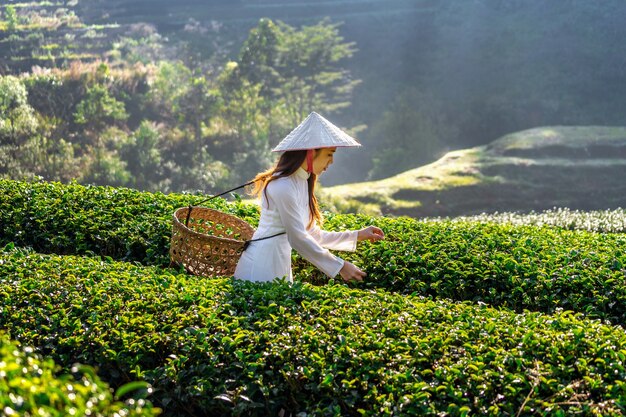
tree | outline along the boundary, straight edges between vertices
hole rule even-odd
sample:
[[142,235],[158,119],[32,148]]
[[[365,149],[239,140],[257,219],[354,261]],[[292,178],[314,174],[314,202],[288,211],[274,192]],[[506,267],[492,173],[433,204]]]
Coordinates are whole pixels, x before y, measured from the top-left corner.
[[82,174],[81,169],[81,158],[76,155],[73,144],[68,140],[60,135],[56,128],[64,123],[59,119],[38,115],[39,125],[36,134],[29,139],[28,145],[32,150],[33,160],[37,162],[32,167],[34,173],[49,181],[60,181],[67,182],[74,179],[80,179]]
[[193,134],[193,139],[200,145],[203,135],[202,128],[208,124],[211,116],[215,113],[219,98],[219,91],[203,74],[195,74],[181,62],[160,62],[157,68],[150,92],[150,97],[158,102],[161,116],[174,123],[184,130],[190,129]]
[[126,162],[127,170],[130,175],[130,186],[140,190],[146,190],[157,191],[157,185],[162,178],[162,158],[159,140],[160,133],[158,127],[150,121],[145,120],[140,124],[139,128],[122,143],[120,151],[121,159]]
[[231,82],[236,83],[237,87],[243,88],[243,79],[251,84],[260,86],[259,94],[264,100],[260,101],[260,110],[265,116],[267,120],[267,139],[269,143],[277,143],[279,136],[285,130],[282,126],[284,107],[280,93],[283,81],[281,75],[278,71],[279,51],[281,39],[281,30],[272,20],[263,18],[259,22],[256,28],[251,30],[239,53],[239,58],[236,69],[232,74],[237,77],[231,77]]
[[327,114],[349,106],[351,93],[359,81],[352,79],[349,71],[340,67],[339,62],[352,56],[355,51],[355,44],[351,42],[344,42],[339,33],[339,24],[332,24],[327,18],[317,24],[310,26],[305,26],[299,31],[285,23],[279,22],[280,36],[277,70],[280,74],[282,81],[281,94],[287,106],[293,125],[297,124],[313,110]]
[[[167,183],[161,183],[165,187],[171,187],[175,190],[203,189],[217,183],[222,183],[227,176],[228,165],[215,163],[214,153],[220,145],[216,141],[216,136],[211,133],[211,121],[218,116],[222,100],[220,88],[203,73],[191,70],[181,62],[162,62],[157,66],[148,96],[157,103],[158,117],[170,127],[161,141],[162,155],[167,155],[167,160],[163,162],[163,174]],[[211,173],[203,172],[210,167],[216,172]],[[206,181],[203,186],[199,180],[204,177]],[[234,149],[229,149],[228,153],[232,155]]]
[[78,103],[74,117],[75,122],[86,127],[85,128],[93,132],[97,132],[101,131],[106,127],[117,122],[126,120],[128,116],[123,103],[110,95],[108,89],[105,85],[96,84],[88,88],[85,98]]
[[38,132],[37,134],[30,137],[21,148],[19,154],[19,159],[14,159],[11,178],[27,178],[35,176],[40,177],[48,181],[60,181],[67,182],[73,179],[81,179],[80,164],[81,160],[75,156],[73,147],[71,143],[63,139],[57,139],[47,136],[42,132]]
[[263,111],[266,101],[260,94],[261,84],[251,84],[245,79],[240,88],[231,92],[227,97],[226,103],[222,111],[223,117],[227,124],[233,128],[232,132],[235,142],[232,164],[237,177],[241,181],[247,181],[260,171],[266,169],[271,163],[269,140],[269,119]]
[[181,62],[174,62],[162,61],[157,64],[150,81],[150,89],[148,93],[148,98],[156,109],[157,113],[155,116],[167,123],[175,123],[177,119],[178,107],[179,98],[185,94],[191,76],[191,71]]
[[272,20],[263,18],[256,27],[251,30],[248,37],[240,49],[237,69],[239,78],[247,80],[252,84],[259,84],[261,87],[260,94],[269,99],[275,98],[281,82],[281,76],[277,70],[281,37],[281,30]]
[[19,78],[12,76],[0,77],[0,176],[8,176],[12,178],[20,178],[32,176],[33,172],[25,167],[25,150],[29,137],[35,133],[38,125],[35,111],[29,106],[27,98],[28,96],[26,88]]
[[35,117],[35,112],[28,103],[28,93],[23,83],[15,76],[0,77],[0,143],[7,144],[19,145],[20,139],[35,131],[37,125],[37,121]]
[[338,31],[339,26],[326,20],[312,26],[305,26],[300,31],[282,22],[276,24],[268,19],[261,19],[256,27],[251,30],[239,53],[239,62],[228,62],[218,80],[222,100],[220,129],[214,129],[212,133],[227,140],[236,151],[231,162],[236,173],[244,181],[260,170],[266,169],[273,159],[270,150],[291,129],[301,122],[311,111],[315,110],[326,114],[348,106],[351,93],[357,81],[351,80],[349,72],[338,65],[341,60],[351,56],[354,51],[353,44],[344,42]]
[[449,143],[457,137],[458,131],[455,126],[449,123],[442,106],[431,96],[414,89],[409,89],[397,97],[391,104],[380,120],[372,128],[368,136],[370,142],[375,144],[375,156],[373,160],[373,167],[369,174],[369,178],[376,179],[390,176],[406,170],[411,169],[433,160],[443,148],[445,143]]
[[36,112],[28,103],[28,93],[25,86],[20,79],[12,76],[0,77],[0,175],[16,179],[30,178],[34,176],[41,176],[48,180],[68,180],[74,178],[79,174],[78,166],[71,143],[55,136],[53,132],[55,126],[61,122],[57,119],[47,117]]
[[83,137],[85,143],[81,144],[86,166],[83,181],[98,185],[109,185],[120,186],[125,185],[130,178],[130,174],[126,170],[126,165],[121,161],[117,152],[117,144],[124,141],[126,134],[116,126],[127,120],[128,116],[125,109],[124,103],[111,96],[109,92],[109,88],[105,83],[108,78],[108,69],[107,65],[100,65],[94,77],[94,84],[88,86],[84,98],[77,104],[73,119],[77,124],[83,126]]
[[19,16],[18,16],[14,5],[7,5],[5,9],[5,14],[7,25],[7,29],[9,32],[13,32],[16,30],[19,23]]
[[[333,24],[327,19],[311,26],[305,26],[299,30],[282,22],[275,23],[268,19],[261,19],[256,27],[251,30],[239,53],[239,60],[233,68],[226,68],[224,72],[229,72],[228,77],[222,77],[222,85],[231,91],[244,86],[243,79],[254,85],[258,83],[261,87],[259,93],[265,99],[263,112],[270,122],[270,127],[276,125],[293,127],[303,120],[313,110],[328,114],[349,106],[352,92],[359,81],[351,78],[350,72],[339,65],[341,61],[352,56],[355,51],[354,43],[345,42],[338,32],[339,24]],[[274,137],[274,133],[282,134],[281,129],[271,129],[270,142],[275,142],[278,138]],[[287,120],[281,122],[275,113],[277,109],[281,109],[280,117],[287,116]]]
[[96,144],[88,145],[84,156],[85,172],[80,182],[98,185],[127,186],[131,179],[131,175],[127,169],[127,163],[123,161],[120,155],[119,150],[127,140],[127,133],[116,127],[112,126],[99,133]]

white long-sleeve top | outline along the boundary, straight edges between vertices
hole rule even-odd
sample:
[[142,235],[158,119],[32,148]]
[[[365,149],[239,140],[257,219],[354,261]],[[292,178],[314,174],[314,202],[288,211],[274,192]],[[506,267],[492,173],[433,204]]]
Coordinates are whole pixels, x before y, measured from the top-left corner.
[[291,268],[291,252],[293,248],[305,259],[314,265],[329,277],[335,277],[344,265],[343,260],[329,252],[329,250],[354,251],[357,243],[358,231],[334,232],[323,231],[315,224],[311,228],[307,228],[309,221],[308,180],[309,174],[300,167],[295,173],[288,177],[279,178],[269,183],[261,198],[261,214],[258,227],[252,239],[256,239],[284,232],[285,234],[260,241],[252,242],[240,258],[234,274],[236,278],[254,281],[271,281],[276,278],[285,277],[292,283],[293,279]]

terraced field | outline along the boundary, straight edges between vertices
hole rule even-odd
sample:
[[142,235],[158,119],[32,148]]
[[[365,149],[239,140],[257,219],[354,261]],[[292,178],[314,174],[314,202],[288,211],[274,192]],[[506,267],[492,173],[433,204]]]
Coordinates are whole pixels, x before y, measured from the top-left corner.
[[558,207],[584,211],[626,208],[626,186],[623,179],[626,174],[626,129],[622,127],[566,126],[536,128],[507,135],[487,145],[450,152],[431,164],[413,169],[383,180],[329,187],[324,190],[325,198],[340,211],[354,211],[377,215],[406,215],[414,218],[479,215],[485,212],[540,212]]

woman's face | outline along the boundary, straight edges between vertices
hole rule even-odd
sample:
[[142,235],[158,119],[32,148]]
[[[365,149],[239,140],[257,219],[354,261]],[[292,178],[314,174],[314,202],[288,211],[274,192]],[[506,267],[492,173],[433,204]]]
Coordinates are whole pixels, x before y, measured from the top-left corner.
[[331,148],[322,148],[317,151],[313,161],[313,172],[318,176],[322,174],[333,162],[334,154],[337,148],[333,147]]

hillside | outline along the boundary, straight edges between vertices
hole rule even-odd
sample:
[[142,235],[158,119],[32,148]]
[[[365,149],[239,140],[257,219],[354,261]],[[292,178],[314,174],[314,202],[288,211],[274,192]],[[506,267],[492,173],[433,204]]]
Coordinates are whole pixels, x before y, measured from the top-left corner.
[[504,136],[487,145],[449,152],[435,162],[380,181],[358,183],[324,188],[324,196],[342,210],[389,215],[405,215],[413,217],[455,216],[504,211],[530,212],[559,207],[582,210],[608,209],[626,206],[626,127],[574,127],[556,126],[531,129]]

